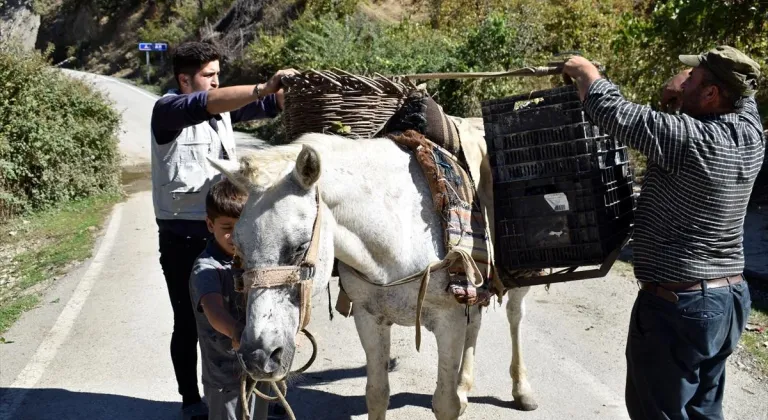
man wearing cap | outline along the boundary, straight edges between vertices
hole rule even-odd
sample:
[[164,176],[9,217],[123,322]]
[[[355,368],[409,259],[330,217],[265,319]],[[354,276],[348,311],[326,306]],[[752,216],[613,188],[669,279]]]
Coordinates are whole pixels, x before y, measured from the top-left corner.
[[699,56],[680,56],[681,62],[693,68],[682,86],[679,115],[657,112],[624,99],[615,85],[602,78],[595,66],[582,57],[573,57],[565,64],[564,74],[574,80],[587,113],[602,129],[643,153],[648,159],[648,169],[637,207],[633,249],[635,274],[640,287],[631,315],[626,353],[627,363],[626,406],[632,419],[721,419],[726,360],[736,347],[750,312],[750,295],[742,273],[744,265],[742,238],[747,205],[754,182],[763,161],[765,141],[755,99],[760,66],[733,47],[721,46]]

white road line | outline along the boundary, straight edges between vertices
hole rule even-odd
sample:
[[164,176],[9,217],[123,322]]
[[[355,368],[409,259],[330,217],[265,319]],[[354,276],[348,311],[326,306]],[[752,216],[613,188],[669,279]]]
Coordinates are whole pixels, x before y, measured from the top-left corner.
[[12,384],[5,391],[0,402],[0,420],[10,420],[30,388],[36,386],[59,349],[68,337],[74,324],[80,313],[112,249],[116,239],[120,224],[124,203],[118,203],[115,208],[109,222],[105,235],[95,256],[60,315],[51,329],[46,335],[31,359]]
[[76,74],[84,78],[88,78],[89,77],[95,81],[100,79],[101,81],[119,84],[144,96],[150,99],[154,102],[160,97],[137,87],[113,77],[84,72],[75,70],[67,69],[60,69],[63,71]]

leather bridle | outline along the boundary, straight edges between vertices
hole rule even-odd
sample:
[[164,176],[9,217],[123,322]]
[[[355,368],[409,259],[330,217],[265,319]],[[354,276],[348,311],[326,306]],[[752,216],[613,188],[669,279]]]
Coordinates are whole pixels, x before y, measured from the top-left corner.
[[309,246],[301,262],[297,265],[254,268],[243,272],[241,277],[234,282],[236,291],[243,293],[251,289],[271,288],[299,284],[300,288],[299,324],[297,333],[303,330],[309,323],[311,311],[311,299],[320,241],[319,236],[322,219],[320,189],[316,190],[316,199],[317,213],[313,228]]

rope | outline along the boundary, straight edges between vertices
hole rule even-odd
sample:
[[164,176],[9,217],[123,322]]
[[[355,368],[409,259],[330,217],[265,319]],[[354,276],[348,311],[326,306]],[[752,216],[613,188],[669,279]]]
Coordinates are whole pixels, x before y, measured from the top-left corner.
[[[240,396],[242,407],[242,420],[251,420],[251,415],[249,407],[249,401],[252,395],[255,395],[263,400],[270,402],[279,401],[284,408],[290,420],[296,420],[295,414],[286,399],[287,391],[287,385],[285,380],[277,381],[269,381],[275,396],[266,395],[256,388],[260,381],[255,381],[248,387],[249,376],[245,373],[241,378]],[[290,373],[294,374],[300,374],[306,371],[313,363],[316,360],[318,347],[316,340],[313,335],[306,330],[302,329],[300,333],[304,334],[309,340],[312,345],[312,355],[306,364],[297,370]]]

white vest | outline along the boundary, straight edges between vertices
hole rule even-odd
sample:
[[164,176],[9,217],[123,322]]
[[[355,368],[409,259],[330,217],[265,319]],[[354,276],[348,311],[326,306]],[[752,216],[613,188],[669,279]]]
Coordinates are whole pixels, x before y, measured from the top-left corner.
[[[208,121],[183,129],[176,139],[169,143],[160,145],[156,142],[154,132],[151,133],[151,154],[153,201],[156,219],[206,220],[205,199],[211,184],[219,180],[222,175],[207,161],[206,157],[221,158],[223,149],[231,160],[236,160],[234,136],[229,113],[221,113],[221,120],[217,121],[218,132],[212,128]],[[164,96],[174,95],[174,93],[168,93]]]

